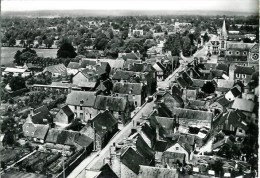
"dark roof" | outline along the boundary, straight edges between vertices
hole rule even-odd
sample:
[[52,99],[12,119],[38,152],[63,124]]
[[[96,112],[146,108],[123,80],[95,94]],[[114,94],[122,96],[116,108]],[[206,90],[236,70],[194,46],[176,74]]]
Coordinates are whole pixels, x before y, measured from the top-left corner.
[[217,102],[221,105],[225,107],[226,106],[231,102],[225,98],[225,95],[223,95],[218,99],[215,101]]
[[183,72],[182,75],[183,79],[187,82],[185,83],[188,83],[189,86],[192,85],[193,81],[189,75],[188,76],[187,72]]
[[170,109],[163,103],[158,103],[158,109],[157,107],[158,112],[158,116],[163,117],[172,117],[172,113]]
[[157,62],[153,65],[153,69],[154,67],[157,71],[157,68],[154,66],[156,65],[163,71],[167,70],[166,69],[166,68],[161,62]]
[[235,85],[234,87],[230,89],[230,90],[234,96],[235,97],[239,96],[241,93],[241,92]]
[[215,69],[216,70],[211,70],[211,71],[213,78],[216,77],[223,77],[221,76],[225,73],[224,72],[223,70],[219,70]]
[[74,69],[79,69],[80,67],[80,63],[74,62],[70,62],[67,67],[67,68]]
[[139,153],[135,151],[132,147],[128,147],[124,152],[125,153],[121,154],[121,162],[136,174],[138,174],[140,168],[139,165],[149,165],[149,164],[143,156]]
[[66,105],[62,107],[61,110],[63,110],[64,113],[69,117],[74,115],[74,114],[71,109],[70,109],[68,105]]
[[210,70],[210,68],[215,69],[217,65],[217,63],[204,63],[205,68],[206,70]]
[[101,113],[100,113],[93,118],[92,121],[94,124],[96,133],[100,135],[101,137],[107,133],[108,131],[112,131],[112,129],[117,123],[116,117],[115,119],[114,116],[107,110],[105,111]]
[[157,140],[155,141],[154,150],[158,152],[163,152],[167,149],[168,145],[168,142],[163,140]]
[[252,75],[255,71],[254,67],[242,66],[237,66],[234,72],[234,73],[241,74]]
[[142,91],[142,84],[140,83],[127,83],[118,82],[114,83],[113,91],[114,93],[129,94],[130,90],[132,92],[130,93],[137,95],[141,95]]
[[141,154],[146,160],[149,164],[154,160],[154,156],[155,154],[153,150],[149,147],[140,134],[137,134],[136,141],[136,148],[137,152]]
[[176,93],[177,95],[182,96],[182,92],[180,88],[178,86],[174,85],[172,87],[172,93]]
[[174,120],[173,118],[164,117],[160,117],[156,116],[155,118],[156,118],[158,124],[160,124],[161,128],[165,134],[166,135],[171,135],[173,133],[175,125]]
[[222,70],[226,72],[227,74],[229,71],[229,65],[227,64],[218,64],[216,67],[217,70]]
[[143,63],[134,63],[131,69],[129,70],[136,72],[148,72],[154,70],[155,72],[155,70],[152,66],[151,64]]
[[145,123],[143,124],[142,125],[141,130],[152,142],[156,136],[155,129],[154,129],[151,127],[146,123]]
[[126,98],[122,97],[103,96],[99,95],[98,95],[95,102],[94,107],[96,109],[100,110],[104,110],[108,109],[114,111],[125,111],[127,103],[127,102]]
[[177,83],[178,83],[180,87],[185,88],[189,86],[189,85],[182,76],[179,76],[177,79]]
[[93,142],[93,140],[91,138],[84,134],[77,134],[74,139],[74,142],[78,145],[82,147],[89,147]]
[[131,59],[126,59],[126,60],[123,67],[129,69],[127,68],[132,68],[133,64],[136,63],[141,63],[142,61],[141,60]]
[[30,173],[26,172],[16,171],[12,169],[12,170],[6,172],[1,175],[1,178],[47,178],[47,176],[41,174],[35,173]]
[[34,137],[34,135],[36,128],[33,123],[27,123],[27,122],[23,124],[23,132],[25,137]]
[[[176,162],[178,159],[181,163],[182,162],[185,160],[185,154],[184,153],[180,153],[174,152],[165,151],[162,156],[165,158],[168,158],[172,159]],[[169,159],[165,159],[167,160]]]
[[239,43],[227,43],[227,47],[228,51],[230,49],[245,50],[248,50],[253,47],[254,44],[252,43],[245,43],[241,42]]
[[96,88],[99,92],[99,90],[102,91],[108,90],[108,91],[112,90],[113,86],[113,84],[110,78],[104,81],[100,81],[97,88]]
[[109,164],[106,163],[106,164],[101,167],[100,169],[101,173],[98,178],[119,178],[114,172],[109,165]]
[[[221,113],[213,122],[213,128],[215,128],[219,125],[224,124],[227,119],[228,121],[228,123],[233,125],[235,127],[239,127],[245,130],[247,129],[247,127],[246,116],[239,110],[231,110],[224,113]],[[227,129],[229,129],[228,127]]]
[[66,104],[70,105],[79,106],[80,106],[81,103],[83,105],[81,106],[89,107],[93,107],[95,102],[96,97],[95,92],[81,91],[75,91],[71,92],[71,93],[67,95]]
[[42,124],[44,123],[44,119],[48,119],[46,120],[50,123],[52,123],[53,119],[53,117],[49,111],[46,105],[43,105],[35,109],[34,110],[33,112],[35,113],[32,115],[32,122],[36,124]]

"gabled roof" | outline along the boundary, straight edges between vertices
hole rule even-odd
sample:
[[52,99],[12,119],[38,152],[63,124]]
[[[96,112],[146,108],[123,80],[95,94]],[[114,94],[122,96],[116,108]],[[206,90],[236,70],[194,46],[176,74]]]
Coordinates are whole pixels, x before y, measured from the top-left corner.
[[108,62],[101,62],[101,64],[96,66],[96,73],[99,75],[106,74],[104,73],[109,73],[110,71],[110,66]]
[[71,92],[71,93],[67,95],[66,104],[69,105],[78,106],[82,105],[84,107],[93,107],[95,103],[96,97],[95,92],[81,91],[75,91]]
[[241,74],[252,75],[255,71],[254,67],[242,66],[237,66],[234,72],[234,73],[239,74]]
[[130,69],[134,64],[135,63],[142,63],[142,60],[130,59],[126,59],[123,67],[125,68],[129,68],[130,65]]
[[110,67],[112,68],[119,69],[123,69],[123,68],[125,61],[124,60],[116,59],[118,60],[112,59],[100,59],[101,62],[105,62],[109,63]]
[[160,124],[161,128],[165,134],[166,135],[171,135],[173,133],[175,125],[174,120],[173,118],[163,117],[161,117],[155,116],[157,123]]
[[46,138],[46,142],[51,143],[66,145],[73,146],[75,145],[75,137],[76,135],[80,135],[80,133],[78,132],[66,130],[53,129],[49,129],[49,131]]
[[119,112],[125,111],[127,103],[127,101],[124,97],[120,97],[104,96],[98,95],[95,102],[94,107],[96,109],[100,110],[104,110],[108,109],[114,111],[121,111]]
[[136,152],[132,147],[128,147],[124,152],[125,153],[121,154],[121,161],[122,163],[136,174],[140,173],[139,172],[139,168],[140,169],[139,165],[149,165],[149,164],[140,153]]
[[73,116],[71,115],[75,115],[74,114],[71,109],[70,109],[68,105],[66,105],[61,108],[61,109],[67,116],[68,117]]
[[166,69],[164,65],[159,62],[156,62],[153,66],[153,68],[157,71],[165,71],[165,69]]
[[234,85],[234,81],[232,80],[218,79],[217,79],[216,83],[217,81],[217,88],[222,88],[231,89]]
[[38,124],[34,127],[36,127],[36,129],[34,133],[34,138],[43,139],[44,139],[49,129],[49,126],[47,125],[43,125],[39,124],[38,126]]
[[255,104],[253,101],[245,99],[239,98],[235,98],[234,102],[233,103],[231,108],[234,109],[238,109],[242,111],[250,112],[254,112],[253,111]]
[[142,91],[142,87],[143,87],[141,83],[128,83],[116,82],[115,84],[114,82],[113,92],[116,93],[125,94],[129,94],[130,91],[133,94],[137,95],[141,95]]
[[112,130],[112,129],[117,123],[116,117],[115,119],[114,116],[107,110],[105,111],[101,113],[100,113],[93,118],[92,121],[94,124],[96,133],[100,135],[101,137],[107,133],[107,132]]
[[70,62],[67,67],[67,68],[74,69],[79,69],[80,67],[80,63],[74,62]]
[[173,108],[172,111],[174,115],[175,113],[177,117],[182,118],[200,120],[206,120],[211,121],[212,117],[213,117],[213,113],[212,112],[196,110],[187,109],[179,108]]
[[34,109],[33,113],[34,113],[32,116],[32,122],[36,124],[42,124],[44,123],[44,119],[46,119],[50,124],[53,120],[53,117],[49,111],[46,105],[43,105],[39,107],[35,109]]
[[53,73],[58,73],[62,75],[67,75],[67,69],[64,64],[56,64],[58,65],[54,65],[46,67],[43,71],[44,72],[48,72],[46,71]]
[[114,178],[119,178],[114,172],[108,164],[107,163],[101,167],[100,170],[102,172],[100,176],[102,176],[99,178],[107,178],[105,177]]
[[[179,96],[178,93],[174,93],[170,94],[169,92],[165,92],[165,94],[161,97],[163,98],[170,97],[174,98],[175,102],[176,101],[181,105],[184,103],[182,98],[180,94]],[[172,104],[174,104],[173,102]]]
[[246,130],[247,128],[246,116],[239,110],[231,110],[224,113],[221,113],[213,122],[213,128],[215,128],[219,125],[224,124],[227,119],[228,121],[228,123],[233,125],[235,128],[238,127],[243,129]]
[[182,92],[180,88],[175,85],[173,85],[172,88],[172,93],[176,93],[177,95],[182,96]]
[[254,45],[250,50],[250,52],[255,53],[259,53],[259,43],[255,43]]
[[193,83],[192,86],[195,87],[201,87],[199,88],[203,87],[203,85],[207,82],[212,80],[207,80],[197,79],[193,79]]
[[172,117],[172,113],[170,109],[163,103],[158,103],[157,112],[158,110],[158,116],[163,117]]
[[189,86],[189,85],[185,80],[183,77],[179,76],[177,79],[177,83],[178,83],[180,87],[185,88]]

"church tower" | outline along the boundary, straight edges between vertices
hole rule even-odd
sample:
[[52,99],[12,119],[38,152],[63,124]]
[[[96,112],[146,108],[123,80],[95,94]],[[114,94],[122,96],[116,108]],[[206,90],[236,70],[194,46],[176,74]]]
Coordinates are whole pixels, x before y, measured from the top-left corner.
[[225,19],[224,19],[222,27],[220,34],[220,50],[226,50],[226,43],[228,36],[226,28]]

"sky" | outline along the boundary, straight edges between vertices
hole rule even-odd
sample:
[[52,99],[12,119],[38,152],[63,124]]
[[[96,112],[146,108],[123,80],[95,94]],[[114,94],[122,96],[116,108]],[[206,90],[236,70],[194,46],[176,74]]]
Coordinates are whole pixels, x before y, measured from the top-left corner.
[[21,11],[44,10],[74,10],[78,9],[85,10],[83,9],[100,10],[162,10],[180,10],[184,11],[189,10],[203,10],[226,11],[257,12],[259,8],[258,0],[32,0],[1,0],[1,11]]

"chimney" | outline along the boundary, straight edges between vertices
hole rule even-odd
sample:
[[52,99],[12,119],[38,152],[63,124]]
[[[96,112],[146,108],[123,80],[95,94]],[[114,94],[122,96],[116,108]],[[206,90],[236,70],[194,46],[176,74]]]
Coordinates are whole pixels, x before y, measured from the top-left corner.
[[109,106],[105,106],[106,109],[105,110],[109,111]]

